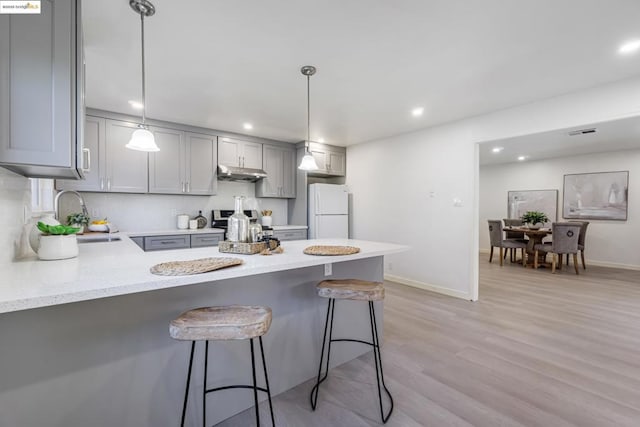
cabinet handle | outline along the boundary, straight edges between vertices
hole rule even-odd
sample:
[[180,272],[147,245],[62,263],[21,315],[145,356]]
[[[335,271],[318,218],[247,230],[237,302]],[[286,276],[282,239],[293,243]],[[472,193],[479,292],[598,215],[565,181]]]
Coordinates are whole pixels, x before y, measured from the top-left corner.
[[[83,148],[82,150],[83,154],[87,154],[86,155],[87,162],[85,163],[83,158],[83,173],[84,172],[90,172],[91,166],[91,156],[90,149],[88,148]],[[84,168],[85,164],[86,166],[86,168]]]
[[181,182],[181,192],[184,193],[185,191],[185,186],[184,182]]
[[186,185],[186,192],[189,193],[190,193],[190,182],[187,182]]
[[111,191],[111,182],[110,178],[107,178],[107,191]]
[[104,177],[101,177],[100,180],[100,190],[104,190]]

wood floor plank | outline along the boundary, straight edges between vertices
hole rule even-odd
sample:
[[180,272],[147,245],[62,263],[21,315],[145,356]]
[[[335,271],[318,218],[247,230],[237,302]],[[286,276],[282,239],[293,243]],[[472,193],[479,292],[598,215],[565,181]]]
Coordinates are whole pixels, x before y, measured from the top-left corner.
[[[538,426],[542,427],[601,426],[640,426],[640,272],[589,266],[577,275],[567,266],[553,276],[548,269],[524,269],[518,264],[488,264],[486,255],[480,255],[480,300],[474,303],[392,283],[386,283],[385,322],[382,354],[387,382],[396,402],[395,410],[387,426],[449,426],[453,427]],[[317,411],[311,411],[308,401],[312,380],[274,398],[277,424],[281,426],[380,426],[373,358],[371,353],[331,370],[327,383],[322,384]],[[226,427],[253,425],[253,410],[248,410],[219,424]],[[265,420],[268,415],[264,401],[260,407]]]

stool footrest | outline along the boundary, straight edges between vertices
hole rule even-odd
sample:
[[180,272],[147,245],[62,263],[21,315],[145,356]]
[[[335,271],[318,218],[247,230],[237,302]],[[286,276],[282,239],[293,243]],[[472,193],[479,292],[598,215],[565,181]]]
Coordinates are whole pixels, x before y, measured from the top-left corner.
[[[230,386],[225,386],[209,389],[204,392],[207,393],[224,390],[231,389],[240,389],[238,388],[247,389],[254,389],[254,386],[250,385],[228,385]],[[269,392],[266,388],[257,386],[256,385],[255,389],[262,392],[269,393]]]
[[330,342],[353,342],[360,343],[375,347],[377,348],[378,347],[376,344],[369,342],[361,340],[353,339],[331,339]]

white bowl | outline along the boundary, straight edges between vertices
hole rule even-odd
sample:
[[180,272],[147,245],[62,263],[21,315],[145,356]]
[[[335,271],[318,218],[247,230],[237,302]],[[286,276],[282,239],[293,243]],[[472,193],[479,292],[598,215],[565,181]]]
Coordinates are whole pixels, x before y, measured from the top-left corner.
[[109,231],[109,227],[108,224],[90,224],[89,223],[88,228],[90,231],[99,232],[105,232]]

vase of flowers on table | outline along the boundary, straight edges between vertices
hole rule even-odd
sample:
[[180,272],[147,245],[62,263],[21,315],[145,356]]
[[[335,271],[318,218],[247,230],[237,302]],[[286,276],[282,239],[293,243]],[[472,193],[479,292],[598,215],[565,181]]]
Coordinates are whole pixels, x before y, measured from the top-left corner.
[[537,211],[528,211],[521,217],[522,223],[527,225],[529,229],[536,230],[540,229],[544,223],[548,222],[549,220],[545,213]]

